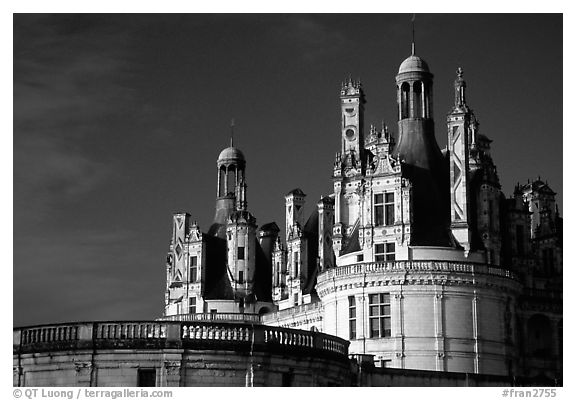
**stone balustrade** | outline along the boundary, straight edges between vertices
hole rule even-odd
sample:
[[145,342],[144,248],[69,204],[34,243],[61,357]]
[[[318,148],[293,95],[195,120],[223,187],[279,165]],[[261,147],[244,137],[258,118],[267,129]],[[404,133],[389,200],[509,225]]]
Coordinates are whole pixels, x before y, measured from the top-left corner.
[[213,321],[236,322],[244,322],[257,324],[261,324],[261,317],[259,314],[237,313],[197,313],[195,314],[179,314],[160,317],[158,320],[163,321]]
[[120,321],[118,322],[96,322],[48,325],[18,328],[14,328],[14,354],[32,353],[38,351],[54,351],[85,348],[124,348],[128,349],[151,348],[194,348],[232,349],[253,347],[257,351],[278,351],[282,352],[303,351],[316,351],[327,355],[331,354],[338,357],[347,357],[349,341],[323,333],[247,323],[232,322],[184,321]]
[[517,279],[517,275],[513,272],[505,268],[481,263],[449,261],[421,260],[416,261],[412,260],[400,260],[398,261],[370,262],[352,264],[329,269],[319,274],[318,279],[319,284],[328,280],[341,277],[347,277],[362,274],[368,274],[390,272],[429,272],[475,274],[479,274],[503,277],[513,279]]
[[323,305],[319,302],[313,302],[315,303],[304,304],[298,305],[287,309],[281,310],[266,314],[262,316],[262,321],[265,323],[279,319],[283,319],[288,317],[299,316],[304,316],[309,313],[315,313],[321,311]]

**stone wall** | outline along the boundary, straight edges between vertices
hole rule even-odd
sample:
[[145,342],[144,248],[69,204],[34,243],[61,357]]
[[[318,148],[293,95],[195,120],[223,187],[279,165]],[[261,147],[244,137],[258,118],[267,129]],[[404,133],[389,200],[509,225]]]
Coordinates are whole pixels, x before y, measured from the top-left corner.
[[180,322],[163,321],[159,322],[113,322],[66,324],[15,329],[14,334],[14,386],[140,386],[143,373],[157,386],[347,386],[353,383],[347,352],[349,342],[323,333],[239,323]]

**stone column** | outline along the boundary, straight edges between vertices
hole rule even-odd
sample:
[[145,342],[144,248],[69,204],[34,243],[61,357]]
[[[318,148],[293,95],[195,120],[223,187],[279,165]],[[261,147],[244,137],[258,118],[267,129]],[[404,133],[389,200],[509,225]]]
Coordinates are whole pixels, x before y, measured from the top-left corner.
[[443,296],[442,289],[440,289],[440,292],[435,293],[434,297],[435,329],[435,343],[437,355],[436,362],[436,371],[445,371],[445,352],[444,329],[444,311]]

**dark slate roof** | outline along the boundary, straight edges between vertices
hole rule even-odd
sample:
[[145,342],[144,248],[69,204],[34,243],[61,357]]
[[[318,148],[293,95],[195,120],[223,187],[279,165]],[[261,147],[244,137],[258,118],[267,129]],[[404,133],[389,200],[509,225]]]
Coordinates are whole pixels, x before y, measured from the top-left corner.
[[361,250],[360,244],[359,241],[359,224],[356,224],[355,227],[350,236],[345,247],[342,250],[341,255],[349,254],[357,251]]
[[205,235],[206,245],[206,257],[205,278],[204,291],[203,296],[207,299],[233,299],[233,294],[231,284],[227,274],[226,262],[227,264],[226,240],[218,237]]
[[406,124],[393,151],[393,157],[400,157],[402,164],[402,176],[406,178],[411,182],[413,191],[412,204],[413,221],[411,231],[411,245],[435,246],[451,246],[450,227],[449,169],[447,160],[441,153],[433,133],[434,129],[432,120],[424,120],[424,130],[417,120],[412,124]]
[[308,258],[306,261],[307,271],[307,280],[304,284],[303,290],[303,294],[309,294],[315,291],[316,278],[318,271],[318,226],[319,214],[316,208],[313,213],[312,213],[304,226],[303,231],[304,236],[307,238]]
[[259,228],[259,231],[266,232],[272,232],[276,233],[281,231],[280,230],[278,226],[275,222],[271,222],[263,225]]
[[265,301],[272,302],[272,266],[271,262],[258,242],[256,242],[256,266],[254,280],[254,288],[257,301]]
[[553,195],[557,194],[548,186],[548,184],[540,180],[535,181],[522,186],[522,190],[526,192],[531,190],[535,192],[545,193],[546,194]]

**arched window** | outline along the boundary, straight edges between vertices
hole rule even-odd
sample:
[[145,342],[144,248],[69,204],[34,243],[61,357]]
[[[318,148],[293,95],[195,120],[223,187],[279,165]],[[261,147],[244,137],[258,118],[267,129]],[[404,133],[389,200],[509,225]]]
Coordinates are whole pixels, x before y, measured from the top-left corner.
[[226,195],[225,180],[226,182],[226,171],[225,166],[221,166],[219,170],[219,181],[218,196],[221,197]]
[[233,164],[228,167],[227,174],[227,193],[225,194],[229,195],[231,194],[233,195],[235,194],[236,182],[236,168]]
[[422,84],[419,80],[413,84],[413,113],[412,118],[424,118],[423,111],[423,95]]
[[400,119],[403,119],[408,118],[409,114],[409,95],[410,85],[406,82],[405,82],[401,85],[400,96],[400,105],[401,109],[400,114]]

